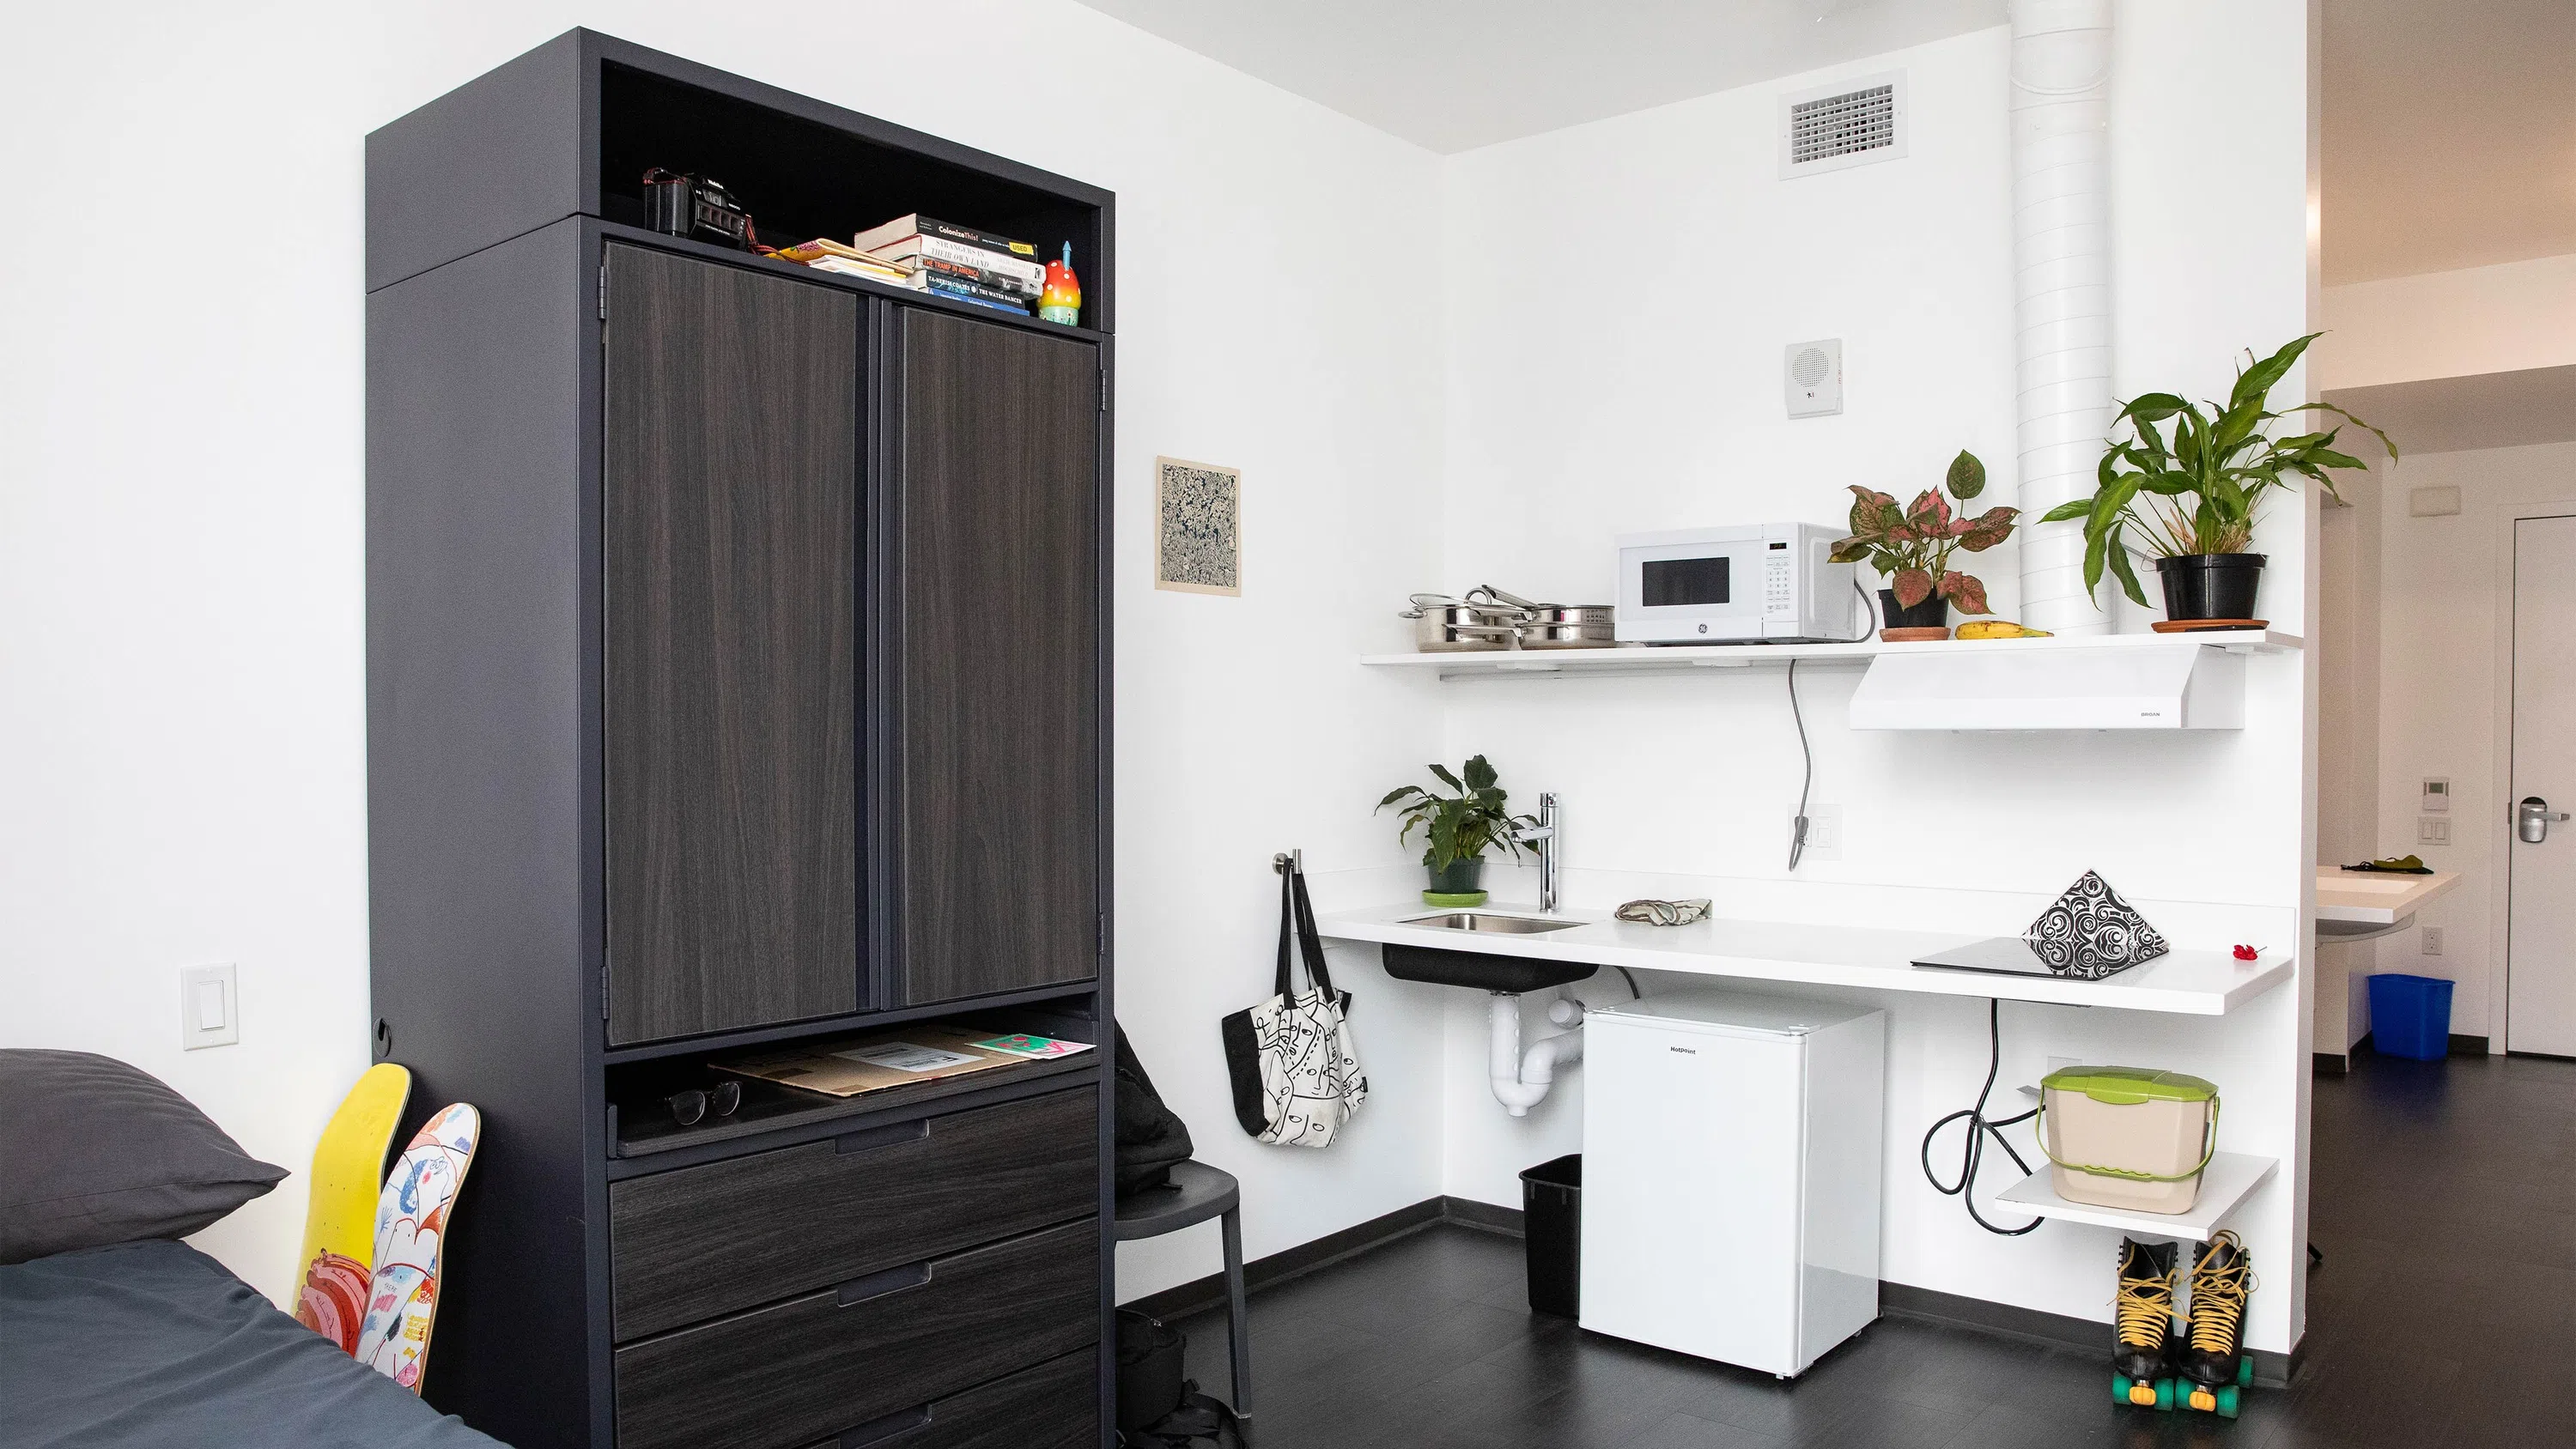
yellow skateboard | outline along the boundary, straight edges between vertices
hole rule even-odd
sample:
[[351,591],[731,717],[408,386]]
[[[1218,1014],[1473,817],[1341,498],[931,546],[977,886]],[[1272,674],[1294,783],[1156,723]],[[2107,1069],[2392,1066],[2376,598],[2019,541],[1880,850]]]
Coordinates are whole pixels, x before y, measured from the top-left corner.
[[299,1260],[305,1272],[294,1316],[350,1353],[355,1351],[374,1266],[376,1214],[389,1150],[412,1085],[409,1071],[400,1065],[380,1062],[363,1073],[329,1121],[314,1153],[309,1181],[308,1221]]

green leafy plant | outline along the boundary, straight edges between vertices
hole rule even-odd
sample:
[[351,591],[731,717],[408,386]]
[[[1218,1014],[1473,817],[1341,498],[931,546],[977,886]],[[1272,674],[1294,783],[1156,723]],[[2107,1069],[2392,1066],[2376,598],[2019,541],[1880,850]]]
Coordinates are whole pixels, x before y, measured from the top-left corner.
[[1851,535],[1833,546],[1831,561],[1845,563],[1867,560],[1887,581],[1901,607],[1912,608],[1937,595],[1969,614],[1989,613],[1984,583],[1973,576],[1947,567],[1955,551],[1981,552],[2003,541],[2012,532],[2018,509],[1998,506],[1972,519],[1953,512],[1951,499],[1963,504],[1982,493],[1987,479],[1983,463],[1973,454],[1963,449],[1950,464],[1945,481],[1949,496],[1945,498],[1941,487],[1926,490],[1901,510],[1891,495],[1855,485],[1850,490],[1856,497],[1849,516]]
[[[2319,334],[2309,334],[2284,346],[2269,357],[2241,367],[2226,404],[2196,405],[2173,393],[2147,393],[2128,402],[2114,422],[2131,428],[2128,440],[2112,439],[2098,467],[2096,494],[2051,508],[2042,521],[2085,520],[2085,580],[2094,589],[2107,567],[2133,601],[2147,604],[2129,557],[2140,550],[2161,557],[2248,552],[2261,502],[2273,490],[2294,488],[2293,475],[2308,477],[2339,499],[2331,470],[2365,469],[2363,461],[2333,449],[2341,428],[2274,438],[2268,426],[2288,415],[2311,411],[2332,414],[2373,434],[2394,461],[2398,452],[2385,433],[2331,403],[2305,403],[2278,411],[2268,410],[2268,395]],[[2145,544],[2134,549],[2128,534],[2134,527]]]
[[1518,860],[1521,851],[1516,832],[1539,825],[1535,817],[1508,814],[1506,792],[1497,785],[1498,774],[1483,755],[1468,759],[1458,774],[1435,762],[1428,766],[1430,773],[1457,793],[1447,797],[1410,784],[1389,792],[1375,809],[1401,805],[1403,822],[1398,842],[1407,842],[1417,829],[1427,832],[1426,864],[1436,873],[1461,860],[1481,858],[1490,846],[1500,843]]

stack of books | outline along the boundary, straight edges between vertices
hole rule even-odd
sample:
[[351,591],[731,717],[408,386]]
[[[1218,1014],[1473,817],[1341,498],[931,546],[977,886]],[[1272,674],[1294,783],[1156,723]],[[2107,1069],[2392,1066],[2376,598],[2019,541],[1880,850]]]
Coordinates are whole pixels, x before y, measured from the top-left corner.
[[1032,244],[913,213],[855,235],[851,248],[869,261],[901,271],[906,285],[933,295],[1027,316],[1044,289],[1045,271]]
[[774,254],[777,258],[802,264],[815,269],[863,277],[904,286],[912,285],[912,274],[901,266],[879,261],[856,249],[828,239],[818,238],[811,241],[777,250]]

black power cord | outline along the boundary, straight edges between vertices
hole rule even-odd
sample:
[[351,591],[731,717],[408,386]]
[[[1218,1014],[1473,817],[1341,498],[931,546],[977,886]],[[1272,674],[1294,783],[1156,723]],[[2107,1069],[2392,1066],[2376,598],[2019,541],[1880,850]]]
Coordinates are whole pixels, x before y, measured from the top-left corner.
[[[1988,1232],[2004,1236],[2019,1236],[2036,1230],[2047,1219],[2038,1217],[2018,1228],[1997,1227],[1979,1213],[1971,1191],[1982,1163],[1985,1141],[1990,1134],[2026,1177],[2031,1170],[2000,1129],[2034,1119],[2037,1109],[2007,1118],[1991,1119],[1984,1113],[2000,1067],[1999,1000],[1989,999],[1990,1060],[1988,1073],[1974,1106],[1943,1116],[1925,1133],[1920,1154],[1923,1172],[1931,1186],[1944,1195],[1959,1196],[1972,1219]],[[1945,1184],[1935,1173],[1930,1156],[1937,1134],[1953,1123],[1965,1120],[1967,1127],[1960,1175],[1954,1184]]]
[[[1813,772],[1812,751],[1803,724],[1803,718],[1795,685],[1795,676],[1798,659],[1791,657],[1787,671],[1787,690],[1800,745],[1804,765],[1800,798],[1793,824],[1793,838],[1787,868],[1793,872],[1800,863],[1810,824],[1807,812]],[[1865,642],[1874,631],[1869,625],[1874,617],[1867,593],[1860,586],[1855,575],[1852,580],[1853,589],[1860,598],[1864,632],[1855,639],[1831,641],[1841,643]]]

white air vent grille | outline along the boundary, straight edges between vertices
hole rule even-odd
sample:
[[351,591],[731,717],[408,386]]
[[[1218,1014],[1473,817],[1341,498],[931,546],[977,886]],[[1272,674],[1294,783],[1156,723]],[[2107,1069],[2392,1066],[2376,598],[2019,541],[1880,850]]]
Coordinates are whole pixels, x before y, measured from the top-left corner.
[[1791,109],[1791,160],[1795,165],[1892,146],[1895,139],[1895,107],[1893,86],[1882,85],[1795,105]]
[[1905,155],[1903,74],[1896,73],[1783,96],[1781,120],[1781,175],[1798,176],[1890,159]]

